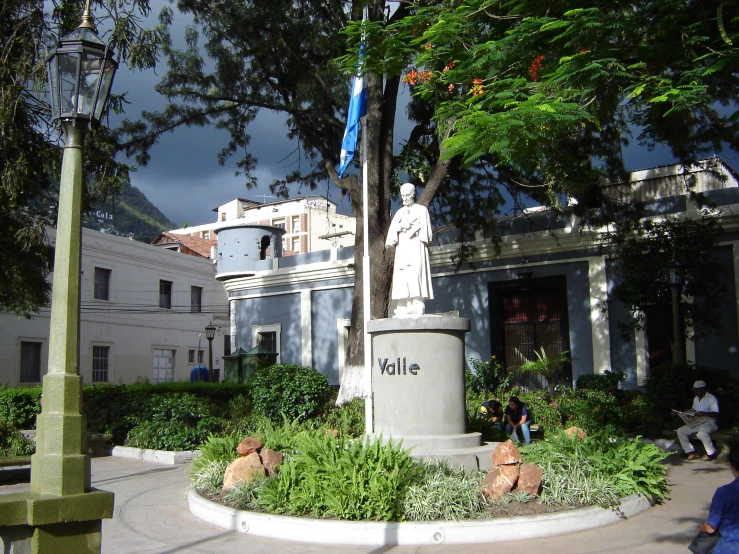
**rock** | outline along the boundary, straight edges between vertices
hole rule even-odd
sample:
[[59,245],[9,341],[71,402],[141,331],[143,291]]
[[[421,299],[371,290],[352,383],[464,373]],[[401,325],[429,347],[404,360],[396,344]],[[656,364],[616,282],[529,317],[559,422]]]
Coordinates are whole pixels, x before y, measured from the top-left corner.
[[237,447],[237,454],[240,456],[247,456],[252,453],[257,452],[264,446],[264,442],[256,438],[250,437],[246,437],[241,441]]
[[246,456],[237,458],[227,467],[224,476],[223,490],[228,490],[232,488],[237,484],[241,482],[251,482],[266,475],[266,471],[262,463],[258,453],[254,452]]
[[518,479],[519,473],[519,466],[516,464],[500,465],[494,467],[487,475],[483,481],[480,490],[484,496],[498,500],[513,489]]
[[335,439],[338,439],[339,435],[339,431],[335,429],[327,429],[326,428],[325,433],[327,436],[331,436]]
[[519,450],[510,439],[505,442],[497,446],[492,455],[492,461],[494,466],[516,464],[521,462],[522,458]]
[[282,453],[269,449],[264,449],[259,453],[263,465],[266,470],[268,476],[271,477],[275,475],[279,472],[279,467],[284,458]]
[[531,463],[523,463],[520,467],[520,471],[517,483],[517,490],[522,490],[531,495],[538,495],[543,476],[543,470],[538,465]]
[[576,438],[581,439],[586,439],[587,435],[585,431],[575,426],[573,426],[563,431],[572,439]]

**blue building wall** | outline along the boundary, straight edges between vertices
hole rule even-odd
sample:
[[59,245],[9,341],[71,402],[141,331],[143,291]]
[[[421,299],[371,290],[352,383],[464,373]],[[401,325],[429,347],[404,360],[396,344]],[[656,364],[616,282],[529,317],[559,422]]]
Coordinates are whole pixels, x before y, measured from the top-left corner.
[[252,325],[262,325],[281,324],[281,334],[279,363],[302,364],[302,343],[300,294],[293,294],[276,295],[234,300],[236,313],[236,325],[237,331],[235,348],[240,347],[247,351],[257,345],[252,342]]
[[331,384],[339,384],[339,366],[338,337],[337,320],[343,318],[350,318],[354,287],[345,287],[336,289],[315,291],[311,294],[312,305],[312,324],[313,366],[328,377]]

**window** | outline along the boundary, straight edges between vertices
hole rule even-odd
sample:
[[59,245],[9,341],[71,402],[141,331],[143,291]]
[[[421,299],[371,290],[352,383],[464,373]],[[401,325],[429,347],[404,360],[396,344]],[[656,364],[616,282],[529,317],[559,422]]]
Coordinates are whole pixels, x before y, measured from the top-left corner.
[[225,355],[227,355],[231,353],[231,336],[228,334],[224,334],[224,351]]
[[202,287],[192,286],[191,289],[191,313],[201,313],[201,309],[202,305],[201,303],[202,299],[202,293],[203,289]]
[[21,341],[21,365],[20,382],[25,383],[37,383],[41,381],[41,356],[42,342]]
[[221,214],[221,221],[226,221],[226,214],[227,213],[223,212]]
[[109,299],[109,288],[110,284],[111,270],[97,267],[94,268],[94,299],[108,301]]
[[159,308],[170,309],[172,308],[172,281],[160,280],[159,285]]
[[198,363],[201,364],[203,363],[204,355],[204,351],[203,349],[199,349],[198,352]]
[[201,236],[204,239],[210,239],[210,232],[209,230],[207,231],[202,231]]
[[155,384],[163,382],[170,382],[174,380],[175,351],[170,349],[153,349],[153,369],[152,382]]
[[292,246],[291,250],[295,252],[300,252],[300,237],[292,237]]
[[283,229],[285,229],[286,224],[285,222],[285,218],[283,217],[284,218],[279,218],[273,219],[272,224],[272,226],[277,227]]
[[108,382],[109,378],[108,372],[109,368],[109,356],[110,346],[105,346],[93,345],[92,377],[92,382]]
[[291,232],[296,233],[296,232],[300,232],[300,216],[292,216],[291,227]]
[[188,354],[188,363],[191,364],[195,363],[195,349],[189,349]]
[[252,341],[253,345],[260,345],[271,352],[280,353],[281,324],[271,324],[269,325],[256,325],[252,326]]

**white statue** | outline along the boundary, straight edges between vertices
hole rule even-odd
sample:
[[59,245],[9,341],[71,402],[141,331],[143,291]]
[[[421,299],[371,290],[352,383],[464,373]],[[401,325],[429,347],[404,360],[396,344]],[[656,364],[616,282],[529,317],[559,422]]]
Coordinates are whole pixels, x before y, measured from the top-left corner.
[[427,247],[432,238],[432,229],[427,207],[415,203],[415,187],[410,183],[406,183],[401,186],[401,196],[403,205],[394,216],[387,235],[386,246],[396,246],[391,298],[397,301],[397,307],[392,317],[400,318],[417,317],[425,314],[424,299],[433,299],[433,293],[429,259]]

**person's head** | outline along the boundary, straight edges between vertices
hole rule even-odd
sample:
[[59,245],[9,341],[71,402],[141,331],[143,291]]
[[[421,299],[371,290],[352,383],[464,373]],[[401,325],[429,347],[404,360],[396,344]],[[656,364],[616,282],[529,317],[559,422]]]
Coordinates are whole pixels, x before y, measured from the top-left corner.
[[415,186],[410,183],[404,183],[400,188],[402,201],[404,206],[409,206],[415,204]]
[[514,411],[518,411],[520,409],[521,403],[520,399],[516,396],[511,396],[509,400],[509,405],[510,409]]
[[732,473],[735,477],[739,477],[739,444],[734,444],[731,448],[729,452],[729,462]]
[[702,398],[706,394],[707,386],[706,382],[702,380],[699,380],[694,382],[693,389],[695,394],[698,398]]

